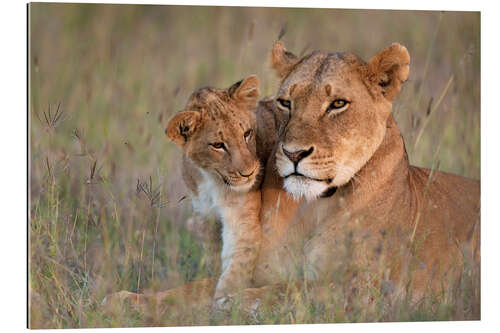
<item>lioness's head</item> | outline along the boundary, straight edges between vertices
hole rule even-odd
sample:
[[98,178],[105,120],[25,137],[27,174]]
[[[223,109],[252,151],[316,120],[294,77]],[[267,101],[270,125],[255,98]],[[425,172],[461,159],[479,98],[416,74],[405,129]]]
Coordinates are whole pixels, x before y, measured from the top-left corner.
[[279,40],[274,45],[271,56],[271,63],[281,80],[275,103],[281,114],[282,124],[282,131],[276,155],[276,164],[279,175],[284,178],[284,188],[295,197],[304,197],[309,200],[334,193],[336,188],[349,182],[358,171],[364,166],[380,145],[386,132],[386,122],[392,110],[392,101],[398,93],[402,84],[408,78],[410,58],[406,48],[398,44],[394,44],[383,50],[367,63],[353,54],[316,51],[301,58],[286,50]]
[[171,140],[179,146],[190,160],[205,173],[220,181],[236,191],[248,191],[255,182],[260,166],[256,151],[255,135],[256,131],[256,123],[255,110],[259,93],[258,88],[258,78],[254,75],[236,83],[227,89],[203,88],[193,93],[190,97],[184,110],[175,115],[170,121],[167,127],[166,133]]

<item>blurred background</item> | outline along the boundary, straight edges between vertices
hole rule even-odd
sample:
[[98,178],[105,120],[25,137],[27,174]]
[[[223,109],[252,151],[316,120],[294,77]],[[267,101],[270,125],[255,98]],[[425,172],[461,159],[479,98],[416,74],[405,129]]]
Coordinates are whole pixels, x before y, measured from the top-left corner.
[[351,52],[367,60],[394,41],[407,46],[412,59],[410,77],[394,104],[394,113],[403,135],[412,164],[446,171],[477,179],[480,175],[480,14],[476,12],[449,12],[165,6],[67,4],[34,3],[29,6],[30,90],[30,193],[29,260],[30,326],[51,328],[158,325],[139,316],[107,317],[98,309],[105,294],[123,289],[140,292],[167,289],[195,279],[213,275],[200,246],[185,228],[185,221],[192,213],[180,175],[180,151],[163,135],[168,119],[183,107],[190,93],[203,86],[226,87],[252,73],[260,77],[262,97],[273,95],[279,83],[267,64],[269,51],[282,30],[286,32],[282,38],[288,49],[301,56],[316,49]]

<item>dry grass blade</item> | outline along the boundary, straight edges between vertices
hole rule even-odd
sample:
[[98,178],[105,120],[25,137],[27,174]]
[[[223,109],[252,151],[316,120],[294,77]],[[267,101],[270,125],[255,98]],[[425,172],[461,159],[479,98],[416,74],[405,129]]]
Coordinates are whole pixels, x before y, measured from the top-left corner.
[[281,40],[284,35],[286,34],[287,28],[287,23],[284,23],[281,28],[279,33],[278,40]]
[[[432,56],[434,52],[435,48],[436,41],[439,33],[443,16],[443,12],[441,12],[431,41],[429,47],[425,63],[424,68],[422,79],[425,83],[426,78],[427,80],[428,71],[431,61]],[[416,100],[415,105],[417,110],[419,109],[420,105],[421,98],[423,93],[423,89],[424,85],[421,85],[416,97]]]
[[49,122],[50,116],[50,103],[48,106],[48,110],[49,116],[47,116],[47,114],[44,110],[43,112],[46,124],[46,126],[50,126],[50,120]]
[[311,43],[309,41],[302,49],[299,54],[299,57],[303,57],[306,53],[311,47]]
[[429,100],[429,101],[426,112],[426,116],[430,116],[432,109],[433,98],[432,96]]
[[91,168],[90,179],[91,180],[95,179],[94,178],[96,168],[97,160],[95,161],[94,162]]
[[[44,119],[45,123],[44,124],[47,130],[53,130],[63,122],[66,118],[66,117],[62,108],[61,107],[61,102],[59,102],[57,106],[56,110],[53,114],[52,112],[52,108],[50,104],[48,106],[47,111],[43,111]],[[38,119],[42,122],[40,118],[36,112],[34,113],[36,114]]]
[[73,134],[74,138],[78,140],[79,141],[83,140],[82,139],[82,135],[79,129],[77,128],[75,128],[73,132]]
[[39,113],[33,108],[32,110],[34,114],[40,123],[43,124],[43,121],[40,117]]
[[[429,185],[433,179],[435,174],[435,170],[438,170],[440,165],[440,160],[437,158],[439,154],[443,140],[442,141],[442,137],[435,152],[433,156],[433,160],[437,162],[431,167],[431,170],[425,186],[424,197],[426,195],[428,188]],[[410,237],[410,242],[413,243],[417,228],[418,228],[419,222],[421,217],[421,213],[422,212],[418,211],[416,216],[415,223],[412,233]]]
[[50,165],[50,163],[48,158],[47,156],[45,160],[48,173],[49,179],[52,179],[53,178],[52,169]]
[[149,202],[151,207],[158,207],[160,208],[165,206],[169,202],[160,202],[161,196],[161,184],[155,187],[153,186],[152,177],[149,177],[149,182],[142,182],[137,178],[136,191],[137,194],[144,193],[144,194]]
[[54,123],[58,123],[61,118],[63,114],[62,109],[60,109],[60,105],[61,105],[59,101],[59,104],[58,104],[56,112],[53,119],[54,119]]
[[99,174],[100,171],[102,167],[101,165],[101,168],[97,168],[97,164],[98,162],[97,160],[93,160],[93,162],[90,167],[90,170],[89,177],[86,182],[86,184],[95,184],[101,181],[102,181],[102,179]]
[[78,142],[80,146],[80,153],[76,155],[81,156],[90,156],[91,159],[94,159],[93,158],[88,149],[87,146],[86,142],[84,138],[84,134],[83,131],[82,131],[77,128],[75,128],[75,130],[73,132],[73,136]]
[[431,109],[427,111],[427,116],[423,123],[415,140],[413,147],[414,151],[417,146],[422,136],[422,135],[430,120],[432,115],[438,109],[447,93],[454,79],[454,75],[452,75],[449,79],[438,100],[435,105]]

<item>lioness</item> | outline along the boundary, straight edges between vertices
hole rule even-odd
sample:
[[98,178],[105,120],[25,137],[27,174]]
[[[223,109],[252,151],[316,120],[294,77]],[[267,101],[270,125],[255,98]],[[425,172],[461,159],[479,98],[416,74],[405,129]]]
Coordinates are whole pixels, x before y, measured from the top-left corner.
[[[391,113],[393,101],[409,74],[410,57],[406,48],[396,43],[383,50],[367,63],[352,54],[316,51],[300,59],[287,50],[281,42],[276,42],[272,52],[272,65],[282,81],[275,99],[282,130],[279,142],[270,160],[266,175],[262,190],[263,202],[261,217],[263,221],[264,239],[255,274],[256,286],[280,282],[283,277],[313,280],[331,280],[333,274],[344,266],[346,257],[368,274],[363,278],[357,274],[356,280],[381,284],[372,274],[377,270],[384,279],[384,286],[407,285],[410,281],[413,298],[418,298],[427,286],[437,291],[455,277],[450,270],[462,266],[464,259],[474,264],[479,261],[480,186],[477,181],[437,171],[410,166],[402,137]],[[273,239],[266,239],[269,229],[274,231]],[[282,187],[291,195],[284,195]]]
[[[358,267],[351,273],[352,285],[367,284],[387,292],[408,289],[416,301],[427,287],[437,291],[449,285],[465,263],[479,264],[480,187],[478,182],[442,172],[410,166],[401,134],[392,115],[392,103],[409,74],[410,57],[406,48],[398,44],[391,45],[367,62],[352,54],[317,51],[300,58],[287,50],[279,40],[272,49],[271,62],[281,81],[276,97],[271,105],[280,137],[268,162],[262,187],[262,206],[260,214],[263,235],[261,248],[254,273],[254,287],[243,291],[246,306],[255,305],[269,293],[274,302],[288,281],[336,282],[336,273],[348,266]],[[204,279],[158,294],[154,298],[160,301],[169,297],[200,303],[207,302],[215,284],[215,279]]]
[[[259,215],[261,203],[261,197],[259,189],[262,177],[261,166],[258,153],[267,150],[262,145],[262,139],[258,141],[261,147],[257,148],[257,126],[256,107],[259,94],[257,76],[251,76],[236,83],[227,89],[203,88],[193,93],[189,99],[184,111],[178,113],[169,121],[166,131],[167,136],[183,150],[182,170],[183,179],[190,193],[195,213],[205,217],[215,214],[221,219],[223,229],[222,234],[223,245],[221,257],[222,261],[222,273],[217,284],[214,296],[215,300],[241,289],[250,286],[261,238]],[[259,113],[257,118],[262,119],[263,114]]]

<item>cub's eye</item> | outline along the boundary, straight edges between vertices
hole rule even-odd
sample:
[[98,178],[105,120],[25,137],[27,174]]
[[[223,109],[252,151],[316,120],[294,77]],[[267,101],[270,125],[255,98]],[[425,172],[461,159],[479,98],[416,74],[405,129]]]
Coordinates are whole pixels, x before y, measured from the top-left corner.
[[343,99],[336,99],[330,104],[326,111],[328,112],[342,109],[348,106],[349,102]]
[[250,138],[251,138],[253,131],[254,130],[251,129],[247,130],[244,134],[245,141],[247,141],[247,143]]
[[291,101],[285,99],[279,98],[278,97],[277,102],[280,104],[278,105],[286,109],[290,110],[291,108]]
[[218,142],[214,143],[208,144],[215,149],[220,150],[226,150],[225,144],[221,142]]

